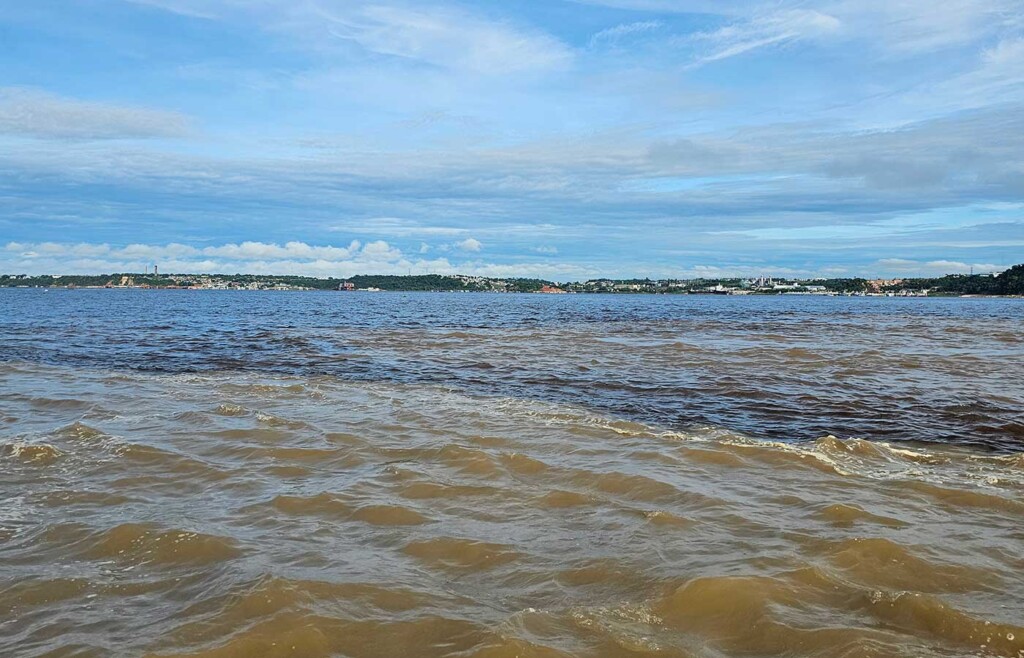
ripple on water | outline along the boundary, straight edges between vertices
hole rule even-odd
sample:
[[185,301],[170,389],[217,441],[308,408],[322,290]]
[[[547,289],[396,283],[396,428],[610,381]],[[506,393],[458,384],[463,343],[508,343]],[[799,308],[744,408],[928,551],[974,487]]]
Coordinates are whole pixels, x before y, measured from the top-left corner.
[[631,500],[651,502],[664,501],[669,501],[680,496],[680,491],[670,484],[648,476],[612,472],[610,473],[583,473],[575,478],[575,483],[582,485],[590,484],[599,491]]
[[652,605],[652,611],[670,629],[710,640],[729,652],[759,652],[765,655],[785,655],[793,652],[825,656],[824,650],[832,651],[876,634],[870,631],[841,628],[808,629],[787,621],[786,612],[798,619],[800,613],[819,602],[809,598],[807,592],[782,579],[765,576],[721,576],[698,578],[683,584]]
[[1002,656],[1009,658],[1018,658],[1024,654],[1024,625],[997,623],[979,619],[954,608],[935,597],[915,592],[873,592],[869,597],[868,609],[871,614],[884,622],[914,633],[919,633],[951,642],[983,655]]
[[579,507],[598,504],[600,500],[593,496],[573,491],[557,490],[553,490],[539,498],[539,506],[553,509]]
[[353,505],[337,495],[326,492],[311,496],[278,495],[271,501],[271,505],[278,510],[291,515],[313,515],[340,518],[346,518],[352,514]]
[[572,658],[572,654],[547,646],[521,639],[500,636],[467,654],[467,658]]
[[915,590],[925,592],[966,592],[998,586],[1000,581],[983,569],[961,565],[937,563],[917,555],[921,550],[899,544],[884,537],[844,539],[834,543],[828,556],[832,564],[843,570],[847,578],[866,587],[879,587],[891,590]]
[[356,510],[352,515],[354,519],[377,526],[398,526],[419,525],[429,522],[429,518],[410,508],[398,505],[367,505]]
[[848,528],[860,523],[871,523],[893,528],[902,528],[908,526],[907,522],[895,518],[871,513],[855,505],[837,503],[821,507],[814,515],[837,527]]
[[519,475],[537,475],[548,471],[549,465],[543,461],[521,453],[512,452],[514,453],[506,453],[501,455],[501,461],[510,471]]
[[456,485],[433,482],[414,482],[400,488],[397,494],[403,497],[416,500],[423,499],[452,499],[501,496],[501,490],[496,487],[481,485]]
[[87,578],[30,578],[0,588],[0,611],[12,618],[25,613],[28,609],[39,606],[59,604],[60,602],[81,597],[90,590],[91,584]]
[[163,566],[186,565],[206,565],[239,557],[241,553],[233,539],[177,529],[162,529],[156,526],[147,524],[126,523],[95,533],[82,542],[82,557],[95,560],[113,560],[117,562]]
[[174,651],[149,654],[150,658],[248,658],[254,656],[273,658],[326,658],[339,655],[382,658],[405,655],[410,647],[415,647],[416,655],[431,658],[458,655],[475,648],[486,635],[479,626],[468,621],[437,616],[423,616],[412,619],[391,621],[359,620],[296,612],[284,612],[269,619],[251,624],[243,631],[235,633],[226,643],[194,651]]
[[511,563],[521,558],[521,554],[510,546],[474,540],[448,537],[408,543],[402,551],[421,560],[430,566],[446,570],[475,572],[491,569]]

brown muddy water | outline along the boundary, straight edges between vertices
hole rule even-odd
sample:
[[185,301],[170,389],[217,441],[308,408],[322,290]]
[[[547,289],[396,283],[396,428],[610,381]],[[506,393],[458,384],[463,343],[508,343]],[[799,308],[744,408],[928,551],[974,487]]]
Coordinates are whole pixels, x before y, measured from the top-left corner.
[[784,656],[859,657],[1024,656],[1024,457],[1020,445],[1024,339],[1020,304],[963,300],[775,300],[543,299],[473,295],[372,296],[160,293],[0,291],[0,580],[0,656],[388,657],[549,658]]

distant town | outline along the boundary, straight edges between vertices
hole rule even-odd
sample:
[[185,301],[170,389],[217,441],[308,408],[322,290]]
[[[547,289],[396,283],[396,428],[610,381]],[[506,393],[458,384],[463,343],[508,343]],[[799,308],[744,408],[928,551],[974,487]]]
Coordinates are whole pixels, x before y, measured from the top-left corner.
[[354,292],[416,291],[563,294],[704,294],[731,295],[820,295],[914,297],[945,296],[1024,296],[1024,265],[1018,265],[998,274],[952,274],[935,278],[903,278],[881,279],[851,278],[817,278],[805,279],[764,276],[754,278],[640,279],[593,279],[581,282],[560,283],[534,278],[500,278],[460,275],[362,275],[345,278],[320,278],[288,275],[160,274],[157,266],[150,272],[95,275],[0,275],[0,287],[31,288],[156,289],[207,290],[291,291],[304,290]]

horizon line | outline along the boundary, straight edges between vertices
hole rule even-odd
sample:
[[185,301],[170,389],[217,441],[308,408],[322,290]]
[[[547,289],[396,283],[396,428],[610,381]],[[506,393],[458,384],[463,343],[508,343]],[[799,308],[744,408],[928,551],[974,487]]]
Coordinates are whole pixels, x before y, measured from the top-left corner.
[[[529,276],[495,276],[455,273],[440,273],[432,272],[419,274],[363,273],[346,276],[323,276],[281,273],[276,274],[241,272],[179,272],[161,273],[124,271],[120,272],[108,272],[65,274],[46,273],[40,274],[14,273],[0,273],[0,279],[21,279],[50,278],[131,276],[160,278],[169,277],[231,277],[294,278],[324,281],[347,281],[361,277],[411,278],[433,276],[448,278],[480,279],[493,281],[512,280],[524,280],[556,283],[560,280]],[[649,275],[625,277],[600,276],[577,280],[563,279],[562,283],[582,283],[596,281],[676,281],[680,282],[695,281],[776,279],[798,281],[827,280],[851,280],[862,279],[867,281],[929,279],[960,276],[964,277],[983,276],[994,277],[1021,265],[1014,265],[1002,270],[964,273],[960,272],[950,272],[928,276],[910,275],[877,276],[873,278],[864,275],[834,276],[797,276],[784,274],[730,275],[687,277],[661,277],[653,278]]]

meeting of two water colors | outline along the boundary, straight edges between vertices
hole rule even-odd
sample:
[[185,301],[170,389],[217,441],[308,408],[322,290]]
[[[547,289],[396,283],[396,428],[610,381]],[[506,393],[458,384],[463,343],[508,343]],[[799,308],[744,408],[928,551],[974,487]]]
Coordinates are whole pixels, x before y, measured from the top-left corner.
[[197,292],[181,291],[1,290],[0,303],[0,654],[14,656],[522,657],[735,656],[1024,656],[1024,305],[1019,300],[774,298]]

